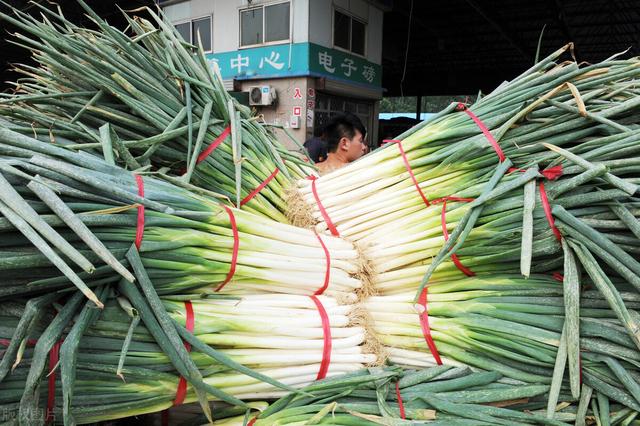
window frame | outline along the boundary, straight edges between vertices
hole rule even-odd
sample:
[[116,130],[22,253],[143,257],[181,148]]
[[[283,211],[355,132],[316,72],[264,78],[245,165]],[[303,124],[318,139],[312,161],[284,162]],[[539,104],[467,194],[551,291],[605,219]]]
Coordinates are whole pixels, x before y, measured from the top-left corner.
[[211,49],[209,50],[204,50],[204,53],[212,53],[214,49],[213,48],[213,14],[208,14],[201,16],[192,18],[191,21],[191,28],[190,26],[191,36],[192,42],[190,43],[195,45],[193,38],[194,38],[193,27],[194,22],[197,21],[202,20],[206,18],[209,18],[210,41],[210,45]]
[[[291,34],[292,12],[292,4],[291,0],[279,0],[248,7],[239,8],[238,43],[238,49],[244,49],[290,43],[292,42]],[[289,19],[288,38],[269,42],[265,42],[266,30],[266,13],[265,8],[270,6],[289,3]],[[262,43],[247,45],[242,45],[242,13],[254,9],[262,9]]]
[[212,53],[214,49],[213,48],[213,14],[208,14],[200,16],[171,22],[174,27],[178,25],[189,23],[189,38],[188,43],[198,47],[195,45],[193,27],[194,21],[202,20],[208,18],[210,25],[210,50],[204,50],[204,53]]
[[[368,22],[344,9],[334,6],[332,10],[332,26],[331,24],[332,32],[331,31],[332,39],[332,47],[337,50],[348,53],[361,58],[366,59],[368,43],[368,39],[367,35],[368,31]],[[335,13],[336,11],[348,17],[349,17],[349,49],[346,49],[335,44]],[[353,42],[353,32],[352,21],[355,20],[364,25],[364,54],[357,53],[352,50]]]

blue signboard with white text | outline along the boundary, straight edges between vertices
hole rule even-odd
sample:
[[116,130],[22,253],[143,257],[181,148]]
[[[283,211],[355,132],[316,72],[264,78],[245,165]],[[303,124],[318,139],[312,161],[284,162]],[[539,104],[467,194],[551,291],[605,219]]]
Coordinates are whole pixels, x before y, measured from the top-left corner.
[[252,79],[306,76],[316,76],[329,77],[379,88],[381,84],[381,66],[373,63],[363,58],[340,50],[328,48],[311,43],[293,43],[244,49],[228,52],[208,54],[207,60],[218,63],[223,79]]

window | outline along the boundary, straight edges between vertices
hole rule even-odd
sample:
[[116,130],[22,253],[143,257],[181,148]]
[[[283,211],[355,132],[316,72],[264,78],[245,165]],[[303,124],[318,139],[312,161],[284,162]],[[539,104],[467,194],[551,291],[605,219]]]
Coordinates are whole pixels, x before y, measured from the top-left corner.
[[365,54],[365,24],[355,19],[351,19],[351,52],[364,56]]
[[290,39],[290,2],[284,2],[243,10],[240,13],[240,47],[287,41]]
[[185,22],[174,24],[175,28],[185,41],[194,45],[198,45],[198,38],[199,36],[204,51],[208,52],[212,51],[212,37],[211,16],[206,16],[208,17],[198,18]]
[[241,46],[260,44],[263,44],[263,8],[259,8],[255,9],[252,9],[241,12]]
[[289,39],[289,31],[290,25],[289,21],[290,17],[289,3],[282,3],[265,7],[265,42],[271,42]]
[[334,30],[333,32],[334,46],[363,56],[365,55],[366,24],[355,18],[337,10],[334,10]]
[[191,41],[191,24],[190,22],[186,22],[184,23],[176,24],[175,27],[178,32],[184,40],[190,43]]
[[193,44],[197,45],[200,41],[204,51],[211,51],[212,49],[211,42],[212,38],[211,19],[209,16],[204,18],[198,19],[192,21],[192,32]]

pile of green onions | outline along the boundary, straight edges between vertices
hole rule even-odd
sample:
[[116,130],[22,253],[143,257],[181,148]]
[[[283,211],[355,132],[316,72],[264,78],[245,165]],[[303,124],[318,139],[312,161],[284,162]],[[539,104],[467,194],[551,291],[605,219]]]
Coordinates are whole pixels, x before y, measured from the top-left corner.
[[[291,394],[280,399],[260,413],[253,411],[245,415],[238,415],[216,421],[215,426],[240,426],[253,419],[256,426],[322,424],[345,426],[359,425],[396,425],[411,424],[476,426],[489,424],[506,425],[521,425],[536,424],[560,426],[576,420],[576,405],[560,407],[556,413],[556,419],[548,419],[540,409],[541,398],[549,386],[508,383],[498,372],[474,372],[467,367],[438,366],[419,370],[403,370],[396,367],[369,369],[318,382],[303,389],[309,396]],[[615,419],[625,420],[631,411],[617,404],[612,404],[610,413]]]
[[[640,408],[640,395],[637,391],[640,356],[636,344],[625,330],[626,326],[597,289],[586,289],[581,292],[579,303],[579,318],[574,325],[565,313],[567,296],[560,282],[541,276],[533,276],[528,279],[505,276],[485,276],[435,283],[427,287],[427,296],[425,305],[414,305],[414,292],[385,296],[372,296],[364,303],[372,318],[377,338],[385,347],[391,362],[414,367],[424,367],[436,365],[435,357],[428,347],[420,318],[426,308],[431,336],[443,363],[449,365],[468,365],[478,369],[498,372],[511,379],[529,383],[551,384],[550,407],[555,407],[559,397],[577,399],[587,386],[636,411]],[[627,283],[617,281],[614,286],[624,307],[631,310],[639,309],[640,301],[637,292]],[[568,346],[574,332],[579,335],[579,341]],[[565,377],[565,365],[571,374]],[[578,373],[574,384],[574,367]],[[582,380],[583,388],[581,393],[579,380]]]
[[[0,114],[11,120],[13,129],[59,143],[68,139],[72,149],[97,153],[130,169],[166,168],[176,178],[219,194],[230,204],[282,222],[286,221],[284,195],[291,182],[306,176],[311,169],[308,163],[279,143],[272,128],[266,126],[245,107],[236,102],[224,88],[220,74],[207,62],[201,47],[186,44],[173,26],[149,8],[144,11],[154,22],[127,16],[131,36],[111,26],[92,11],[82,0],[79,4],[95,24],[96,29],[82,28],[68,21],[60,11],[52,11],[40,5],[41,21],[16,9],[0,17],[21,30],[11,42],[31,51],[38,66],[18,65],[15,70],[25,76],[15,83],[15,93],[0,98]],[[202,154],[222,135],[222,142],[208,155]],[[254,197],[249,195],[263,183],[267,183]]]
[[[82,424],[159,411],[171,407],[175,399],[180,375],[150,327],[146,310],[139,305],[141,299],[131,294],[115,298],[105,287],[98,290],[100,296],[107,295],[104,310],[98,311],[86,301],[86,307],[74,321],[71,331],[61,329],[59,321],[83,297],[80,293],[69,300],[57,315],[51,305],[43,305],[36,317],[29,316],[29,308],[20,303],[3,303],[0,341],[6,346],[15,339],[25,339],[19,351],[7,351],[0,362],[0,407],[11,415],[27,408],[32,384],[48,379],[36,375],[36,370],[43,367],[41,357],[49,355],[43,349],[57,340],[63,342],[60,352],[60,366],[49,365],[56,375],[54,415],[61,415],[66,404],[64,417]],[[202,376],[203,384],[219,391],[206,399],[244,405],[239,399],[277,398],[292,390],[311,384],[318,375],[324,351],[324,334],[322,322],[316,306],[308,296],[264,295],[236,297],[223,296],[189,300],[189,296],[162,298],[162,306],[182,335],[192,334],[192,351],[188,356]],[[331,297],[317,296],[327,313],[331,336],[330,360],[326,378],[360,370],[363,366],[377,363],[376,355],[364,350],[365,330],[356,324],[354,305],[341,305]],[[192,303],[195,324],[191,332],[185,329],[185,301]],[[48,395],[47,386],[34,394],[39,408],[45,407]],[[184,403],[197,401],[193,387],[188,385]],[[131,284],[125,283],[119,288],[127,293],[135,290],[123,290]],[[81,337],[73,330],[84,328]],[[56,329],[59,336],[51,340]],[[7,375],[8,366],[14,370]]]

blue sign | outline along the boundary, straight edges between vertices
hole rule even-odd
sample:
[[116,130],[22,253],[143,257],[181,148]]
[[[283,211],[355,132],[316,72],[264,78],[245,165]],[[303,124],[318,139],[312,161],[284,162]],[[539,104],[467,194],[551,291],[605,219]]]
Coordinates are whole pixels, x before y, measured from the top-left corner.
[[299,76],[308,74],[309,66],[309,43],[294,43],[244,49],[228,52],[208,54],[207,59],[212,62],[216,62],[224,79],[249,79]]
[[223,79],[253,79],[304,76],[315,76],[328,77],[381,88],[381,66],[373,63],[361,57],[342,51],[325,47],[310,43],[293,43],[251,48],[227,52],[207,54],[207,59],[218,64]]

